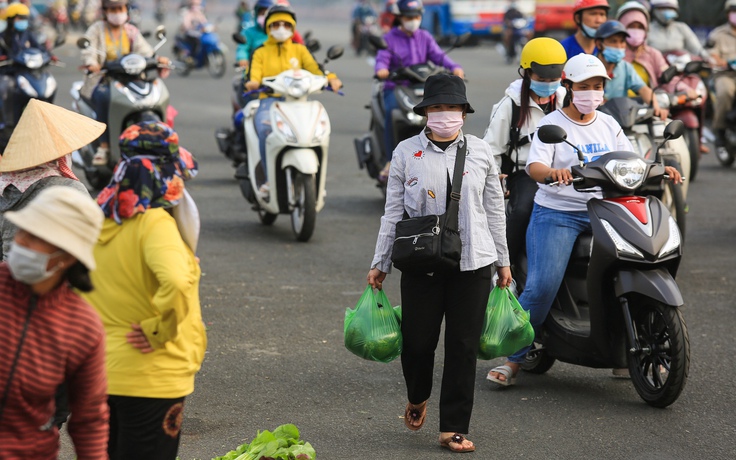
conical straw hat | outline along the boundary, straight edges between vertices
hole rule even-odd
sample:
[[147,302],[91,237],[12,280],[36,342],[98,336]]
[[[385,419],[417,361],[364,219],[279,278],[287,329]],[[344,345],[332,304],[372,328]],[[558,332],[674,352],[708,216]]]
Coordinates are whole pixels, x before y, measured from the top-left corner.
[[8,142],[7,146],[0,160],[0,172],[9,172],[27,169],[55,160],[68,154],[97,139],[105,130],[105,124],[55,105],[35,99],[31,99],[24,111]]

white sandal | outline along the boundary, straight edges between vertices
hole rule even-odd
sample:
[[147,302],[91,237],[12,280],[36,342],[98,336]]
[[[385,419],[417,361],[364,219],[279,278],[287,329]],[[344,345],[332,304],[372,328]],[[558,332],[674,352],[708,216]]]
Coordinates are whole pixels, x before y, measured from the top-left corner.
[[[513,371],[511,367],[507,365],[501,365],[503,366],[498,366],[490,370],[486,378],[490,381],[506,387],[509,386],[514,385],[516,381],[516,377],[513,373]],[[505,378],[505,380],[500,380],[499,378],[491,376],[493,372],[503,375]]]

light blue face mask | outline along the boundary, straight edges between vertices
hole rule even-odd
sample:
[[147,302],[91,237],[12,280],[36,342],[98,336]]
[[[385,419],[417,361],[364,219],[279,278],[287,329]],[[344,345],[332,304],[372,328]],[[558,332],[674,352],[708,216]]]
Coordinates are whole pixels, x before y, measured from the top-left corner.
[[674,21],[679,16],[677,11],[673,9],[654,9],[653,14],[654,18],[663,25],[667,25]]
[[625,56],[626,49],[606,47],[602,52],[603,57],[605,58],[608,63],[616,64],[623,60]]
[[584,33],[588,38],[594,38],[597,31],[597,28],[593,28],[581,23],[581,26]]
[[544,98],[549,97],[555,93],[560,86],[560,81],[544,82],[532,80],[530,82],[530,90],[539,96]]
[[18,31],[22,31],[20,32],[27,30],[27,29],[29,25],[29,21],[27,20],[19,20],[14,22],[14,28]]
[[4,33],[7,28],[7,21],[5,20],[0,20],[0,33]]

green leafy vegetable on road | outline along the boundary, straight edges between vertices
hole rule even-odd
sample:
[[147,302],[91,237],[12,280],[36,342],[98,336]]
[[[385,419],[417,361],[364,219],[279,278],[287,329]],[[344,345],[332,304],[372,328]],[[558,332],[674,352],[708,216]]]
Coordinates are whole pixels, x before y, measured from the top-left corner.
[[242,445],[222,456],[213,458],[213,460],[315,460],[316,452],[310,444],[300,440],[300,432],[294,424],[286,424],[278,427],[272,432],[267,430],[258,432],[257,436],[250,442]]

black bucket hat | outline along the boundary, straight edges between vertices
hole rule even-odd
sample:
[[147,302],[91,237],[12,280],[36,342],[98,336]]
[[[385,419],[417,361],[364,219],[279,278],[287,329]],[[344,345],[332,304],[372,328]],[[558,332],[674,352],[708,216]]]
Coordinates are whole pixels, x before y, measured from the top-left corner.
[[455,75],[443,74],[431,75],[426,81],[425,84],[423,100],[412,109],[418,115],[425,115],[423,109],[429,106],[439,104],[451,104],[466,105],[466,113],[474,113],[474,109],[470,105],[466,97],[466,88],[463,79]]

